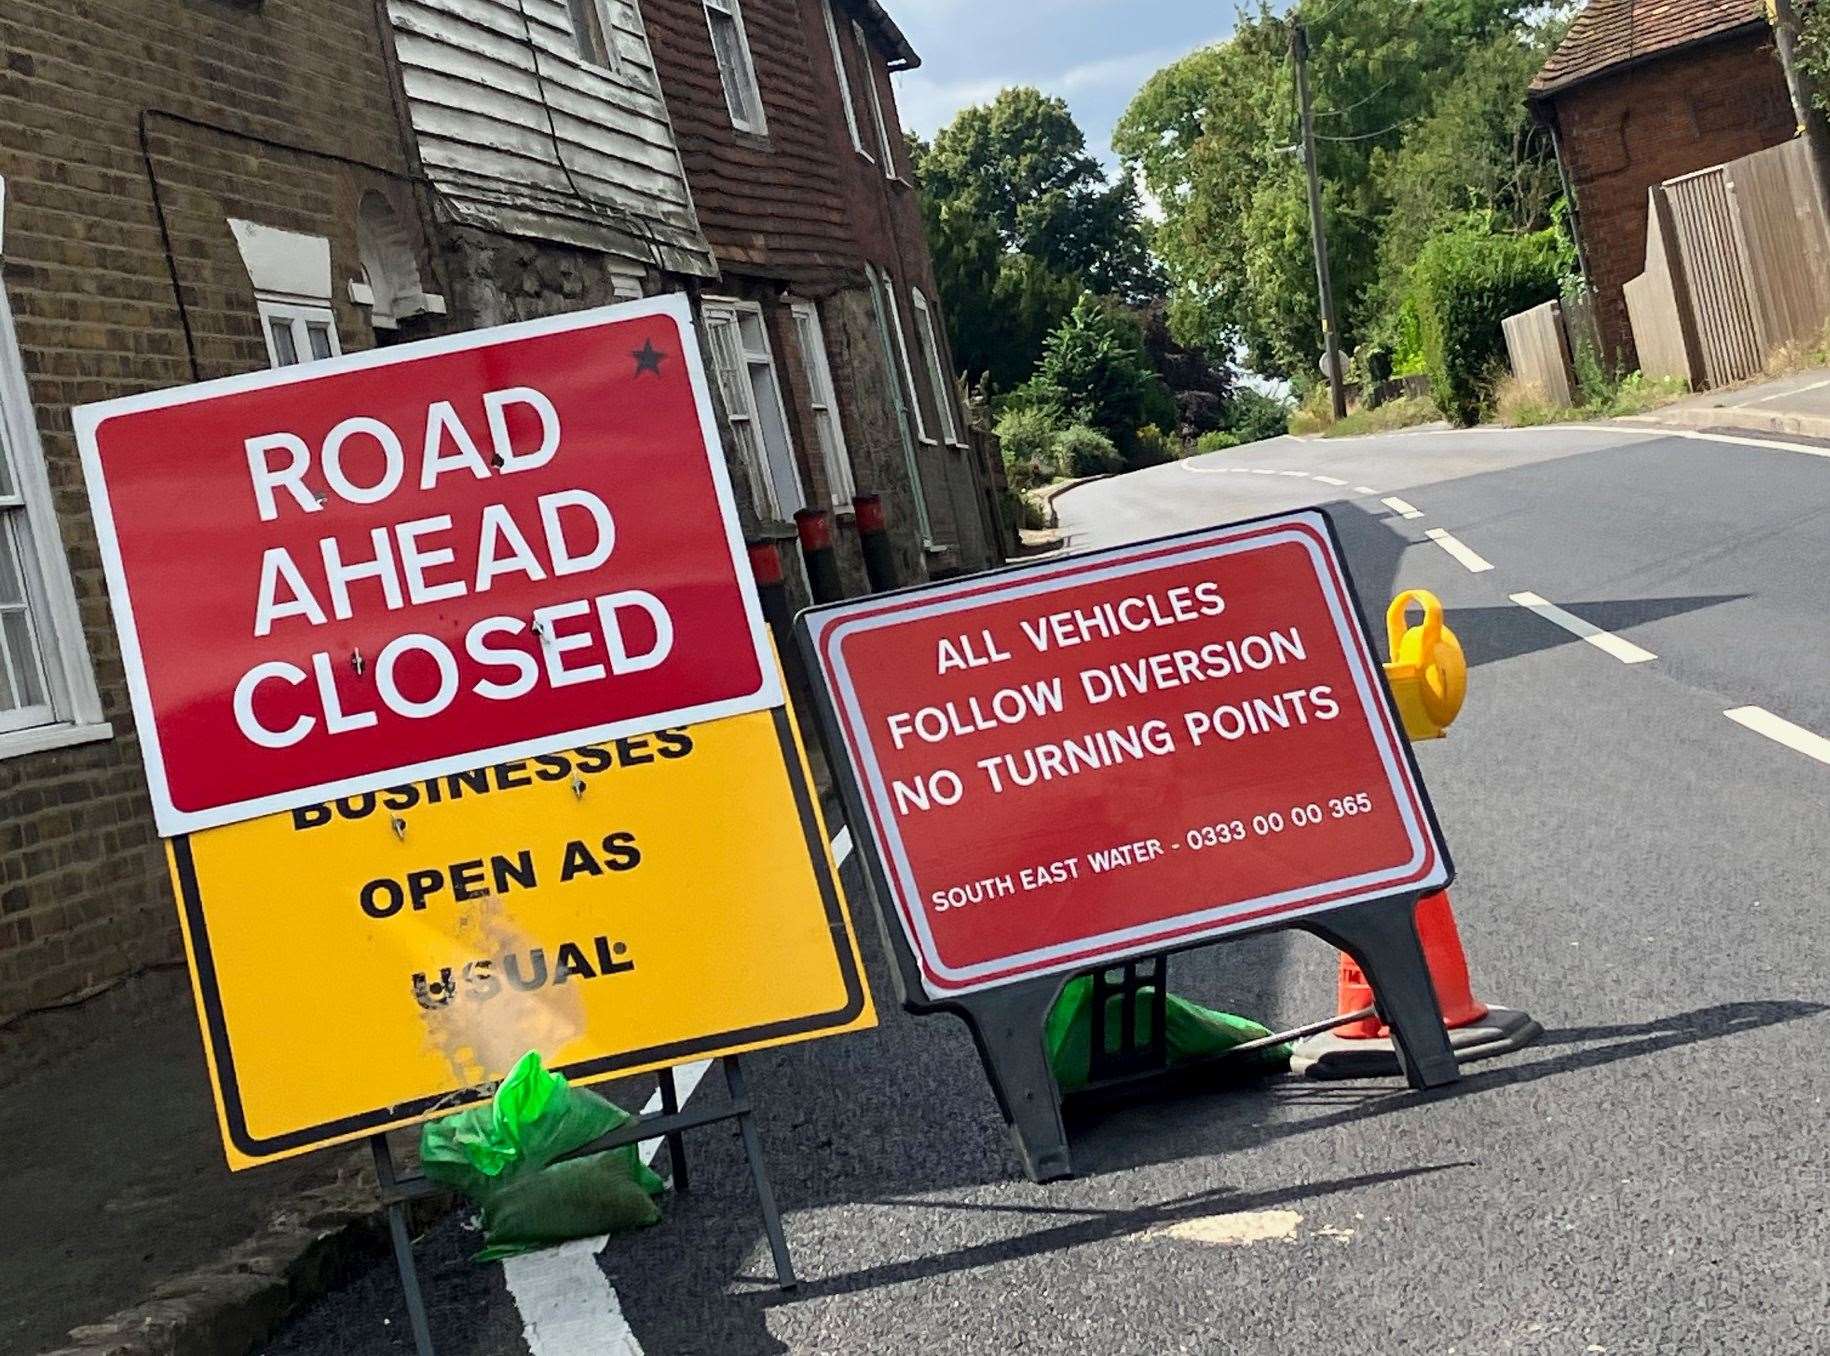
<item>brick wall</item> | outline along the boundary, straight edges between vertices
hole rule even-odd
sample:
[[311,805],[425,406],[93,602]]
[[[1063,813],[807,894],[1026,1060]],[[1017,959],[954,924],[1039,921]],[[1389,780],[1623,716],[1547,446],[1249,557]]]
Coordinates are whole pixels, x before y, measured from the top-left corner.
[[1598,302],[1597,319],[1605,343],[1630,367],[1637,365],[1622,287],[1644,270],[1648,190],[1655,184],[1781,143],[1794,134],[1794,121],[1782,73],[1769,34],[1733,38],[1684,52],[1584,84],[1549,99],[1559,131],[1563,158],[1581,209],[1582,238]]
[[[704,233],[713,246],[723,276],[707,290],[761,300],[787,291],[820,305],[836,392],[859,490],[884,494],[903,582],[925,579],[929,564],[975,569],[1000,562],[1001,555],[976,508],[980,482],[970,453],[942,446],[919,445],[916,454],[934,538],[952,549],[930,560],[924,555],[869,298],[866,264],[891,276],[925,426],[939,437],[938,397],[920,360],[909,289],[919,287],[933,309],[940,344],[946,343],[925,229],[904,148],[892,84],[883,52],[874,46],[868,67],[853,35],[846,0],[835,0],[841,54],[866,157],[853,146],[824,17],[825,0],[747,0],[742,10],[767,122],[766,138],[735,130],[731,123],[701,0],[644,0],[648,34]],[[826,506],[813,487],[825,485],[801,381],[789,421],[810,505]],[[886,176],[869,105],[868,86],[874,84],[894,146],[896,176]],[[778,358],[794,346],[791,332],[771,331]],[[861,562],[850,560],[847,579],[863,580]],[[846,527],[837,534],[847,550],[856,550]]]
[[[175,916],[147,799],[69,416],[70,406],[191,381],[192,373],[139,137],[144,126],[195,343],[198,375],[206,379],[268,365],[250,281],[226,222],[231,216],[330,239],[339,341],[347,352],[374,342],[365,313],[348,301],[346,282],[359,275],[355,226],[360,195],[376,190],[414,232],[420,224],[370,0],[317,0],[252,7],[223,0],[8,0],[0,9],[0,171],[7,193],[0,276],[13,309],[56,511],[112,740],[0,761],[0,1016],[59,998],[177,955]],[[259,144],[259,136],[348,158]]]

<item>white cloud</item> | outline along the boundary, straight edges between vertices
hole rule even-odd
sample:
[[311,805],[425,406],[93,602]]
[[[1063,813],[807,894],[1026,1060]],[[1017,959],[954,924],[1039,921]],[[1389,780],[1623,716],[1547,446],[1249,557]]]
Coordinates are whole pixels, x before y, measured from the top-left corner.
[[[1014,70],[1008,75],[948,81],[934,78],[926,67],[898,75],[898,100],[904,123],[924,136],[932,135],[963,108],[993,99],[1003,89],[1014,86],[1034,86],[1045,93],[1070,98],[1104,93],[1128,95],[1158,70],[1190,51],[1191,45],[1177,45],[1103,57],[1042,74]],[[969,0],[926,0],[930,10],[966,4]],[[1088,126],[1089,139],[1095,142],[1109,129]]]

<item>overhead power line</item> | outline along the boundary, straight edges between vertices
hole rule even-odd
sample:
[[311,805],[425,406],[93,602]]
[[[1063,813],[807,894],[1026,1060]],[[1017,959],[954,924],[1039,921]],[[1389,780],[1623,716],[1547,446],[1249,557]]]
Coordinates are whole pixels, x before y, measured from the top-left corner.
[[1418,121],[1418,117],[1413,116],[1399,121],[1377,131],[1351,135],[1330,135],[1314,132],[1315,139],[1332,142],[1354,142],[1376,138],[1401,129]]

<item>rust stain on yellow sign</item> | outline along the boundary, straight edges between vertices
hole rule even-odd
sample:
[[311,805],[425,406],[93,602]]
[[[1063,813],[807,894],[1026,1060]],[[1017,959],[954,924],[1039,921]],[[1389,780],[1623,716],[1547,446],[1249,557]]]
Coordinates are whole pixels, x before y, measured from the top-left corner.
[[788,712],[779,709],[542,757],[195,833],[168,845],[229,1164],[238,1168],[406,1125],[477,1101],[530,1048],[581,1083],[875,1025],[853,930],[798,736]]

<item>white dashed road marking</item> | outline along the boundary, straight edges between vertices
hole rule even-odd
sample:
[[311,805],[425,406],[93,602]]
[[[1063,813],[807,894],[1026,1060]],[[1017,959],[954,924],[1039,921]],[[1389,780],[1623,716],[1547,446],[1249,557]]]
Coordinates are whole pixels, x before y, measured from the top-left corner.
[[1756,706],[1748,706],[1728,710],[1723,713],[1730,719],[1747,728],[1824,764],[1830,765],[1830,740]]
[[[607,1236],[579,1240],[503,1261],[504,1279],[523,1322],[523,1337],[532,1356],[645,1356],[623,1313],[618,1296],[596,1259],[608,1241]],[[676,1067],[674,1073],[679,1105],[684,1107],[711,1066],[708,1060]],[[835,865],[842,867],[854,848],[848,825],[830,840]],[[642,1141],[637,1151],[643,1163],[651,1163],[663,1142],[660,1138]],[[645,1116],[661,1111],[661,1094],[657,1088],[642,1109]]]
[[1440,546],[1471,572],[1477,573],[1492,570],[1494,566],[1451,534],[1441,529],[1428,529],[1426,536]]
[[1344,486],[1347,482],[1344,480],[1328,476],[1316,474],[1312,478],[1321,483],[1333,486]]
[[1604,630],[1530,592],[1510,594],[1511,601],[1534,612],[1625,664],[1644,663],[1658,658],[1655,654],[1633,643]]
[[1369,496],[1374,496],[1378,494],[1377,489],[1363,485],[1354,486],[1355,493],[1360,495]]
[[1388,497],[1381,501],[1384,505],[1408,520],[1419,518],[1424,516],[1423,512],[1402,498],[1394,497]]

